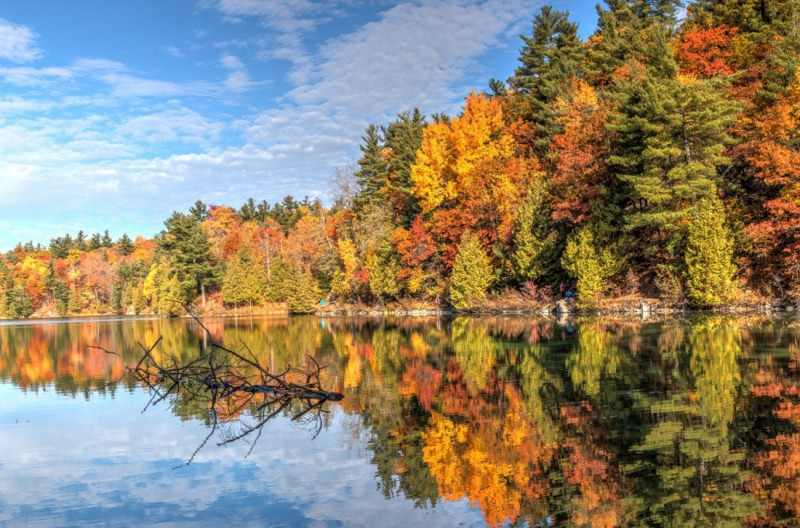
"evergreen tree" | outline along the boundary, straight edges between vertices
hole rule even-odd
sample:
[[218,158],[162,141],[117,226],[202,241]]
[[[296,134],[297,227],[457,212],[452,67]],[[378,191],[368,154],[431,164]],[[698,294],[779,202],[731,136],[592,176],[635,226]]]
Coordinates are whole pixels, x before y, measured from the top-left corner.
[[554,225],[550,217],[551,213],[547,203],[547,197],[546,182],[540,178],[533,183],[526,199],[518,212],[514,238],[514,251],[511,258],[518,280],[522,282],[534,281],[541,277],[548,267],[547,257],[551,257],[552,249],[555,245],[557,233]]
[[654,23],[658,23],[672,31],[678,24],[678,15],[685,4],[680,0],[631,0],[631,6],[637,18],[644,21],[644,27]]
[[733,249],[732,238],[727,226],[724,208],[720,200],[715,197],[701,200],[695,210],[688,229],[685,259],[687,270],[687,288],[689,298],[696,307],[711,307],[732,302],[736,286],[735,281],[736,268],[733,262]]
[[73,287],[69,292],[67,306],[68,312],[75,314],[79,313],[84,309],[84,304],[78,291]]
[[183,294],[181,300],[190,303],[199,292],[204,305],[206,301],[206,292],[209,287],[217,286],[221,280],[221,268],[212,255],[212,246],[198,219],[203,215],[198,213],[197,206],[190,215],[176,212],[165,222],[165,230],[159,240],[159,248],[174,260],[174,265]]
[[462,238],[452,270],[450,285],[450,296],[453,306],[459,310],[471,310],[479,306],[486,298],[486,292],[492,282],[493,272],[490,261],[483,248],[480,239],[468,230]]
[[506,85],[506,83],[500,80],[494,78],[490,80],[488,84],[491,95],[496,96],[506,96],[508,93],[508,88]]
[[105,230],[102,236],[101,241],[101,246],[105,248],[110,248],[113,246],[113,242],[109,232],[108,230]]
[[370,275],[369,284],[372,294],[382,301],[385,301],[396,298],[400,292],[400,283],[397,279],[398,274],[401,270],[401,265],[391,250],[391,246],[385,244],[374,254],[370,255],[367,259],[367,265]]
[[611,253],[608,249],[599,249],[596,244],[594,236],[590,227],[586,226],[575,232],[568,240],[562,259],[562,266],[577,283],[578,306],[584,308],[592,308],[596,307],[598,299],[604,292],[607,286],[606,281],[614,272],[614,262]]
[[51,258],[58,259],[63,259],[67,258],[69,251],[73,246],[73,241],[71,236],[68,234],[63,237],[59,237],[51,240],[49,248],[51,253]]
[[586,72],[594,82],[601,84],[608,84],[611,80],[614,73],[624,64],[631,59],[639,59],[644,43],[641,32],[643,27],[643,21],[637,17],[627,0],[606,0],[609,9],[602,9],[598,3],[598,16],[597,29],[592,39],[591,45],[587,55]]
[[269,302],[282,302],[287,300],[288,294],[287,288],[289,282],[287,278],[289,274],[288,267],[279,253],[273,259],[271,264],[270,275],[265,285],[265,299]]
[[81,251],[87,251],[86,236],[85,234],[81,229],[77,234],[75,238],[74,247]]
[[314,313],[322,297],[322,294],[314,278],[311,273],[300,270],[296,266],[289,264],[286,268],[283,287],[288,305],[290,313],[297,314],[305,314]]
[[48,265],[48,271],[45,277],[44,282],[45,287],[48,291],[58,314],[62,316],[66,315],[68,311],[69,295],[69,290],[65,282],[61,280],[56,276],[52,259]]
[[102,246],[102,241],[100,233],[94,233],[90,238],[87,243],[87,250],[90,251],[96,250]]
[[208,207],[202,200],[197,200],[193,206],[189,208],[189,215],[193,217],[197,222],[198,224],[201,223],[209,218],[209,212]]
[[712,196],[717,190],[718,168],[729,163],[723,152],[731,140],[726,130],[736,117],[736,106],[726,99],[725,79],[690,80],[678,77],[676,64],[669,49],[664,32],[655,26],[649,33],[651,37],[646,70],[640,70],[616,87],[617,112],[611,116],[610,129],[616,133],[615,152],[609,159],[619,178],[629,184],[634,206],[628,214],[628,227],[650,227],[675,233],[699,199]]
[[742,33],[749,33],[760,32],[770,20],[770,15],[773,11],[767,7],[768,0],[695,0],[688,5],[691,23],[705,27],[712,27],[722,25],[738,28]]
[[254,302],[258,303],[263,297],[266,284],[265,283],[266,276],[255,264],[252,259],[249,250],[243,246],[228,266],[222,286],[222,296],[225,303],[237,306],[243,303],[249,303],[251,309]]
[[365,131],[360,148],[362,155],[358,161],[359,169],[355,174],[360,190],[359,194],[354,201],[354,208],[357,212],[365,209],[371,204],[378,203],[385,204],[387,199],[387,191],[388,165],[384,159],[383,150],[383,140],[379,129],[375,124],[370,124]]
[[147,307],[148,303],[148,299],[144,292],[144,281],[140,281],[137,285],[133,286],[133,290],[132,292],[131,299],[134,311],[137,314],[142,314]]
[[552,104],[559,96],[563,96],[569,87],[571,79],[579,74],[583,53],[583,47],[577,32],[578,24],[569,21],[569,16],[567,12],[553,10],[551,6],[545,6],[534,18],[531,37],[521,36],[525,44],[520,51],[519,66],[508,82],[520,92],[528,95],[531,107],[528,118],[533,121],[537,135],[536,143],[543,151],[558,131],[557,114]]
[[389,201],[391,201],[398,224],[407,227],[419,212],[420,208],[415,197],[412,192],[413,183],[411,179],[411,166],[415,163],[417,152],[421,148],[424,130],[426,125],[425,116],[416,108],[411,112],[405,112],[398,114],[397,119],[382,129],[388,154],[389,175],[388,180]]
[[127,234],[123,234],[121,238],[117,241],[119,252],[121,256],[128,256],[133,253],[135,248],[133,243],[130,238]]

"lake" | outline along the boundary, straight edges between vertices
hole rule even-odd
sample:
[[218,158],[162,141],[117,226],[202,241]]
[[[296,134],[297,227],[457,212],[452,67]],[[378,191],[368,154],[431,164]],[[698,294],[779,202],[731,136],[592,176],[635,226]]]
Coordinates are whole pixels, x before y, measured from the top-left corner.
[[[204,319],[207,330],[187,319],[96,319],[0,323],[0,526],[205,526],[224,523],[239,526],[767,526],[800,523],[800,324],[791,317],[707,315],[659,321],[590,318],[569,320],[512,317],[474,318],[322,319],[317,317]],[[309,355],[324,367],[319,376],[322,387],[345,395],[304,414],[303,402],[294,402],[273,415],[251,402],[195,400],[169,395],[157,403],[147,385],[126,375],[126,365],[132,365],[161,337],[152,354],[164,363],[186,364],[208,355],[211,341],[250,355],[271,372],[306,364]]]

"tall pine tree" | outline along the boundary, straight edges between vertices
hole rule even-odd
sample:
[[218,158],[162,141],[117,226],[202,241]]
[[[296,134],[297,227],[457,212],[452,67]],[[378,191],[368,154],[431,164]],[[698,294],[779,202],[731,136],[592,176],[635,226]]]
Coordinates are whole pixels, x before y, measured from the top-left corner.
[[203,213],[198,204],[189,215],[176,212],[165,222],[166,229],[159,238],[159,248],[174,259],[174,267],[177,273],[181,288],[184,293],[183,300],[190,303],[198,293],[201,295],[202,303],[206,304],[206,292],[209,287],[217,286],[221,280],[221,268],[212,255],[212,246],[200,223]]
[[569,89],[571,79],[579,74],[583,53],[583,47],[577,31],[578,25],[570,21],[568,12],[553,10],[551,6],[546,6],[534,17],[531,37],[521,36],[524,45],[520,51],[519,60],[521,64],[509,80],[510,84],[529,98],[530,110],[529,119],[533,122],[537,136],[535,143],[541,150],[545,150],[551,139],[558,131],[557,115],[552,104],[555,100]]

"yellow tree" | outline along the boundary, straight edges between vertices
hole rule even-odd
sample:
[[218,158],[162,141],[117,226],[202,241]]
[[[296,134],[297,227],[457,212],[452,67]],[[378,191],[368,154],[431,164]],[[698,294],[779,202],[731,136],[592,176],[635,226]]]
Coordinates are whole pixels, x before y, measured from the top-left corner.
[[419,200],[422,211],[430,220],[431,232],[443,245],[443,257],[447,265],[452,265],[455,258],[456,248],[466,228],[473,228],[487,245],[492,246],[497,242],[508,243],[512,235],[516,213],[528,184],[539,167],[534,160],[517,157],[515,138],[505,121],[500,100],[473,93],[467,99],[463,114],[448,121],[433,122],[426,128],[421,147],[411,171],[412,191]]

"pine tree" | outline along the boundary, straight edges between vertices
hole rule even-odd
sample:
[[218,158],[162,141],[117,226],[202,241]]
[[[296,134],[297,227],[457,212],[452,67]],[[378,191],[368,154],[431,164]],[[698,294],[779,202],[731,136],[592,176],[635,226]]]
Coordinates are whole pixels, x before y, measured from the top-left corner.
[[550,255],[548,249],[554,245],[556,233],[553,223],[550,218],[550,209],[546,201],[547,197],[546,182],[542,179],[537,179],[532,185],[527,197],[517,214],[517,219],[514,237],[514,252],[511,258],[518,280],[522,282],[537,280],[549,266],[544,257]]
[[85,232],[81,230],[76,234],[75,240],[74,247],[81,251],[86,251],[87,249],[86,237]]
[[121,238],[117,241],[119,252],[121,256],[127,256],[132,254],[135,248],[133,243],[130,238],[127,234],[123,234]]
[[96,233],[92,235],[87,243],[87,250],[90,251],[98,249],[102,246],[102,239],[100,233]]
[[50,296],[58,314],[62,316],[66,315],[68,311],[69,295],[69,290],[64,281],[61,280],[56,276],[52,259],[48,266],[48,271],[44,280],[45,288],[50,292]]
[[417,153],[421,147],[426,123],[425,116],[416,108],[411,112],[404,112],[397,115],[397,119],[383,128],[389,168],[388,184],[389,198],[393,207],[397,224],[408,227],[420,210],[416,197],[412,193],[411,167],[415,163]]
[[266,276],[255,264],[252,259],[249,250],[243,246],[228,266],[222,286],[222,296],[225,303],[232,304],[237,306],[243,303],[250,303],[251,310],[253,303],[257,303],[263,298],[266,285]]
[[370,124],[365,131],[360,148],[362,156],[358,161],[359,169],[355,174],[360,190],[358,197],[354,201],[354,208],[356,212],[366,209],[370,204],[379,203],[384,204],[387,199],[387,189],[388,165],[383,158],[383,140],[379,129],[375,124]]
[[607,249],[599,249],[596,244],[594,236],[590,227],[586,226],[573,233],[568,241],[562,259],[562,266],[577,283],[578,306],[584,308],[592,308],[596,306],[599,298],[605,291],[607,279],[612,275],[615,267],[611,252]]
[[287,266],[282,256],[278,254],[273,259],[271,263],[270,275],[265,285],[265,299],[269,302],[281,302],[286,301],[288,295],[286,290],[287,284],[287,277],[288,271]]
[[687,217],[692,207],[700,198],[712,196],[716,192],[718,168],[729,163],[723,152],[731,140],[726,130],[736,117],[736,105],[726,99],[726,80],[718,78],[696,80],[678,77],[676,64],[669,49],[664,32],[655,27],[650,31],[651,43],[647,51],[648,61],[646,70],[639,70],[629,79],[619,83],[614,90],[619,109],[611,117],[609,128],[616,133],[615,152],[609,159],[619,178],[630,184],[631,196],[635,206],[628,215],[628,225],[633,228],[647,226],[674,232]]
[[370,255],[367,259],[367,265],[370,275],[369,284],[372,294],[382,301],[386,301],[395,298],[399,295],[401,287],[397,277],[401,270],[401,266],[397,259],[396,255],[392,253],[391,246],[385,244],[374,254]]
[[199,292],[203,303],[205,305],[207,288],[217,286],[221,280],[221,269],[211,253],[212,246],[199,220],[203,215],[201,205],[196,205],[189,215],[176,212],[165,222],[166,231],[162,231],[158,247],[172,258],[182,292],[181,299],[186,302],[191,302]]
[[302,271],[292,264],[287,264],[283,287],[288,304],[290,313],[297,314],[305,314],[314,313],[322,297],[322,294],[318,286],[316,281],[310,272]]
[[532,120],[537,134],[536,144],[544,151],[552,137],[558,132],[557,115],[552,103],[568,90],[572,78],[578,75],[583,55],[583,47],[577,32],[578,24],[570,22],[568,12],[556,11],[550,6],[546,6],[534,17],[531,37],[520,36],[525,44],[520,51],[519,61],[523,64],[518,67],[508,82],[520,92],[528,95],[531,107],[528,118]]
[[687,268],[687,288],[689,298],[694,305],[700,307],[712,307],[732,302],[736,286],[735,281],[736,268],[733,262],[733,249],[732,238],[727,226],[724,208],[720,200],[714,197],[701,200],[696,207],[687,231],[687,246],[685,254],[685,260]]
[[147,296],[144,293],[144,287],[143,285],[144,281],[140,281],[140,283],[134,286],[132,286],[133,290],[131,295],[133,308],[135,313],[138,314],[143,313],[146,308],[147,308],[148,300]]
[[479,306],[486,298],[486,292],[492,282],[493,272],[490,261],[484,250],[480,239],[469,230],[463,235],[452,270],[450,285],[450,296],[453,306],[459,310],[471,310]]
[[110,248],[113,246],[113,242],[109,232],[108,230],[105,230],[101,238],[100,243],[101,241],[101,246],[105,248]]
[[624,64],[631,59],[639,59],[644,45],[641,32],[643,27],[642,21],[635,14],[626,0],[619,0],[611,1],[607,0],[608,9],[602,9],[598,3],[598,16],[597,29],[591,40],[587,56],[586,70],[590,79],[596,83],[603,84],[609,83],[615,72]]

